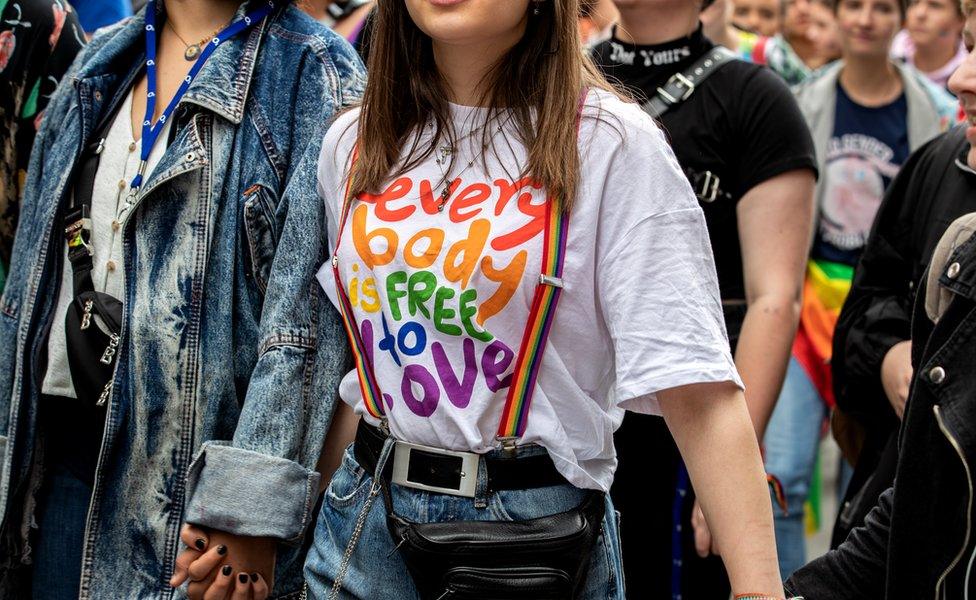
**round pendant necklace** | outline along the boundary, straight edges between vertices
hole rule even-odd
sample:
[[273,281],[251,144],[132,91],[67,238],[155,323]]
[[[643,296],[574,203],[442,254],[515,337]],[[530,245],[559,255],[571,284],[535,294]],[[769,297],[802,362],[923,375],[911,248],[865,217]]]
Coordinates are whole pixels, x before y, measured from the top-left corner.
[[194,44],[189,43],[184,40],[167,19],[166,24],[169,28],[185,46],[184,59],[189,62],[194,62],[200,55],[205,44],[209,43],[222,27],[216,29],[213,33]]

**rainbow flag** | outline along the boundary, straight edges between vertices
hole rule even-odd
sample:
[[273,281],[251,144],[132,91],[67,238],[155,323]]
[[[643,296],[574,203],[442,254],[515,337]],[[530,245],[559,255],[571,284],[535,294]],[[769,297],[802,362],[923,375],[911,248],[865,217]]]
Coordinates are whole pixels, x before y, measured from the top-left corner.
[[[792,348],[792,354],[802,367],[825,403],[832,408],[835,403],[830,365],[832,354],[832,339],[841,309],[851,287],[854,269],[851,265],[812,259],[808,263],[804,286],[799,329]],[[805,521],[807,533],[811,533],[819,529],[821,518],[821,466],[818,458],[805,508]]]
[[808,262],[807,271],[804,287],[799,329],[793,345],[792,354],[803,368],[827,405],[832,408],[835,403],[832,387],[830,364],[832,353],[832,339],[841,308],[850,290],[854,268],[849,265],[814,259]]

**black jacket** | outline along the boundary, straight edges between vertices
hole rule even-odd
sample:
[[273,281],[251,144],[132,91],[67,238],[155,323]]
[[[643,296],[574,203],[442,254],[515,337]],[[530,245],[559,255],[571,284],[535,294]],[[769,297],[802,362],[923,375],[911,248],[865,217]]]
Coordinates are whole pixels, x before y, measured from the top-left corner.
[[936,245],[950,223],[960,216],[976,210],[976,174],[965,166],[965,154],[969,148],[964,136],[966,126],[959,126],[925,144],[910,156],[891,185],[879,210],[870,236],[855,272],[851,290],[842,309],[833,339],[833,355],[831,363],[835,394],[838,406],[872,431],[890,432],[897,427],[897,419],[882,388],[880,376],[882,359],[892,346],[909,338],[912,308],[918,283],[924,272]]
[[[973,519],[973,475],[976,463],[976,236],[955,250],[946,264],[959,263],[956,267],[932,265],[943,272],[937,285],[953,294],[948,310],[936,326],[927,317],[924,306],[925,283],[920,276],[919,296],[912,313],[905,312],[906,293],[898,294],[897,282],[915,281],[917,264],[906,259],[906,251],[918,247],[917,256],[930,256],[941,234],[913,237],[926,227],[922,219],[955,220],[950,211],[958,209],[961,198],[976,199],[976,174],[955,163],[958,149],[968,149],[958,129],[919,151],[908,163],[908,181],[903,178],[885,203],[886,216],[903,212],[900,219],[879,219],[877,229],[902,223],[897,235],[872,244],[872,256],[865,256],[866,265],[911,271],[867,274],[878,284],[868,287],[877,298],[876,327],[862,328],[864,339],[891,340],[910,323],[915,375],[900,435],[896,484],[884,494],[862,528],[856,529],[841,547],[801,569],[786,583],[790,592],[814,600],[878,599],[893,600],[962,598],[965,586],[976,595],[976,566]],[[862,355],[878,355],[876,348],[866,348]],[[894,200],[904,207],[892,212]]]

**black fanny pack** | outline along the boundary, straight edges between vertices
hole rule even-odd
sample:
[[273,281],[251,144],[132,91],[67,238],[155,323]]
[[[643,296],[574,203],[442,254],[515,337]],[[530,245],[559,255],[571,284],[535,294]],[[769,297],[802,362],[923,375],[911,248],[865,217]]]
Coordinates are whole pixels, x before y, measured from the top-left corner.
[[383,492],[388,514],[387,523],[391,534],[423,600],[453,599],[478,600],[562,600],[579,597],[587,577],[592,550],[602,530],[605,500],[601,492],[590,492],[581,505],[571,510],[540,518],[518,521],[467,521],[416,523],[397,515],[393,509],[388,484],[383,483]]
[[[585,583],[593,549],[600,534],[605,512],[605,494],[592,490],[578,507],[558,514],[523,521],[459,521],[428,523],[415,523],[395,513],[390,492],[391,460],[386,461],[383,472],[377,472],[377,464],[387,437],[376,428],[361,421],[354,446],[355,459],[365,471],[373,474],[381,484],[390,534],[423,600],[452,599],[504,600],[513,599],[568,599],[577,597]],[[488,488],[491,492],[514,489],[527,489],[567,484],[546,453],[517,458],[484,458]],[[447,479],[457,470],[437,459],[411,453],[409,467],[412,481],[429,485]]]

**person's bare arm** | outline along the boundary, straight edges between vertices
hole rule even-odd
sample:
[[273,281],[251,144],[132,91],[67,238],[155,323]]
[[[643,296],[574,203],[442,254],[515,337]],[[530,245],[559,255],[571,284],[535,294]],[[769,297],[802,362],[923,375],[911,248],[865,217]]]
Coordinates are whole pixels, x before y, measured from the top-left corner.
[[886,396],[899,420],[903,418],[914,370],[911,363],[911,355],[912,343],[910,339],[896,344],[887,351],[881,364],[881,381]]
[[758,439],[762,439],[783,382],[799,318],[804,271],[809,251],[813,226],[813,173],[807,169],[797,169],[774,177],[752,188],[740,201],[737,207],[738,223],[748,310],[741,331],[734,361],[746,387],[746,402]]
[[734,594],[752,593],[780,597],[784,595],[779,573],[774,535],[771,502],[757,442],[743,395],[733,383],[690,384],[657,393],[663,415],[687,466],[692,482],[722,554]]
[[327,488],[335,471],[341,464],[343,453],[348,445],[353,442],[359,422],[359,418],[351,407],[341,400],[336,407],[333,419],[323,445],[322,453],[317,464],[316,470],[320,473],[320,494]]

